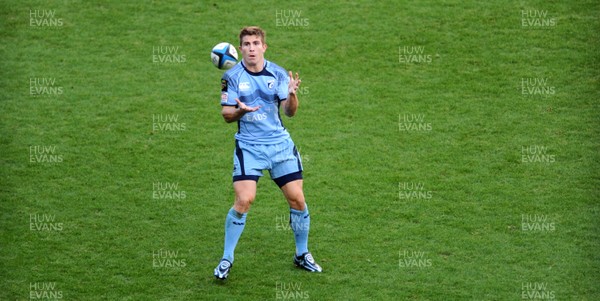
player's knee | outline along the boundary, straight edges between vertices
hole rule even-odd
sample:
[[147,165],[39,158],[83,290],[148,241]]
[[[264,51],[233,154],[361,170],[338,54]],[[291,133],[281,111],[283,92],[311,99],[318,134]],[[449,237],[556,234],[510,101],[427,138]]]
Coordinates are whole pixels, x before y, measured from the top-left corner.
[[305,202],[304,196],[301,194],[298,195],[293,197],[289,197],[288,202],[291,208],[298,210],[304,210],[306,205]]
[[247,194],[240,194],[236,196],[235,206],[240,209],[242,209],[242,212],[247,212],[250,206],[253,202],[255,198],[255,195],[246,193]]
[[290,198],[294,200],[295,202],[304,203],[305,201],[304,194],[302,190],[303,189],[295,189],[291,194]]
[[255,197],[250,195],[246,195],[239,198],[239,199],[241,203],[249,206],[250,205],[254,202]]

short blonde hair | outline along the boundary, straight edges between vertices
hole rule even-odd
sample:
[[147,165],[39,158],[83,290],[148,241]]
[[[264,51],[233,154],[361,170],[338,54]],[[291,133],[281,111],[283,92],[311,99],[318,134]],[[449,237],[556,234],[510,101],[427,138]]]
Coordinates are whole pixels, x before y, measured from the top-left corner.
[[240,45],[241,47],[242,43],[243,37],[255,35],[258,36],[263,44],[265,43],[266,36],[266,32],[264,30],[257,26],[247,26],[242,29],[239,35]]

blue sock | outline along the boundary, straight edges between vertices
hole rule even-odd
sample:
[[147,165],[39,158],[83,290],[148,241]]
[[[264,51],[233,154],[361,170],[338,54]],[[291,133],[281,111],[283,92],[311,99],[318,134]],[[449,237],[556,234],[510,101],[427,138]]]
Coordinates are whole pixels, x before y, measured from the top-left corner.
[[294,233],[296,248],[296,256],[301,255],[304,253],[308,252],[308,237],[310,225],[310,216],[306,205],[304,211],[297,210],[290,208],[290,226]]
[[234,260],[234,251],[238,241],[243,231],[245,225],[247,213],[240,214],[232,208],[229,211],[226,218],[225,225],[225,237],[223,258],[229,260],[232,264]]

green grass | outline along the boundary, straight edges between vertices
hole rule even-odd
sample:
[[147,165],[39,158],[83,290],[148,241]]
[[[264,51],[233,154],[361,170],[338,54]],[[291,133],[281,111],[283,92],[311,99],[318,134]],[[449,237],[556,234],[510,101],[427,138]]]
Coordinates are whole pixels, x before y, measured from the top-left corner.
[[[565,300],[600,300],[600,214],[599,55],[600,4],[593,1],[487,1],[383,1],[280,2],[274,1],[225,2],[185,1],[104,1],[96,5],[88,1],[6,1],[0,4],[0,110],[0,161],[0,300],[26,300],[37,291],[29,286],[36,283],[57,285],[46,293],[62,294],[63,300],[265,300],[295,294],[315,300],[518,300],[528,293],[546,293]],[[304,92],[297,116],[284,121],[305,160],[305,191],[312,218],[309,247],[325,271],[321,274],[304,273],[292,266],[293,234],[281,223],[288,211],[284,198],[267,176],[260,181],[258,194],[236,252],[236,264],[227,283],[216,283],[211,273],[222,253],[224,218],[233,201],[231,177],[234,125],[225,123],[220,115],[219,88],[221,72],[211,65],[209,50],[224,40],[236,44],[240,27],[256,24],[267,30],[267,58],[301,75]],[[40,96],[30,95],[30,78],[52,78],[63,93]],[[522,78],[547,79],[555,94],[522,95]],[[185,63],[152,63],[153,47],[177,47]],[[30,26],[30,10],[53,10],[63,26]],[[544,12],[557,26],[522,27],[521,10]],[[60,163],[30,163],[30,146],[54,147]],[[422,47],[431,63],[399,63],[399,50],[403,47]],[[153,199],[153,183],[177,184],[181,199]],[[522,147],[543,147],[553,159],[546,162],[522,162]],[[153,130],[154,114],[176,117],[185,130]],[[309,26],[277,26],[277,10],[300,14]],[[432,130],[400,131],[402,117],[420,115]],[[154,267],[153,252],[177,252],[176,267]],[[421,184],[431,197],[401,198],[403,184]],[[52,216],[55,230],[31,230],[31,215]],[[404,252],[424,254],[421,264],[401,268]],[[544,218],[532,224],[549,228],[533,231],[522,230],[522,217]],[[546,290],[528,290],[527,284],[546,285]]]

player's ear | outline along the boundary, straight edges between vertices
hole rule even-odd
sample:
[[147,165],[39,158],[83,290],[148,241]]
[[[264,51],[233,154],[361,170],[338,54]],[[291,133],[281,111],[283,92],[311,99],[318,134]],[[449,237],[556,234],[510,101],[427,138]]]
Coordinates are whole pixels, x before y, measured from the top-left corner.
[[263,43],[263,49],[265,52],[267,48],[267,44],[265,43]]

